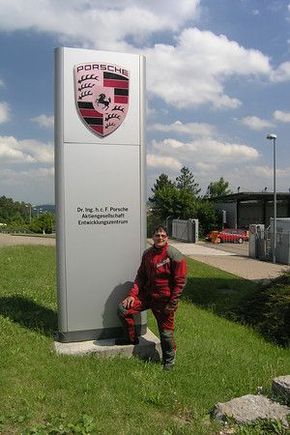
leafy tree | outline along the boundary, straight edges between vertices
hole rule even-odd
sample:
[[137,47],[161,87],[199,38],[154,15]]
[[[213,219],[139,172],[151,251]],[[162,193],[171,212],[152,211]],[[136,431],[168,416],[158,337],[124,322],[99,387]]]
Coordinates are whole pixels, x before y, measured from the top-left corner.
[[25,223],[25,219],[22,214],[18,211],[13,214],[13,215],[10,219],[10,223],[17,224],[21,224]]
[[156,226],[165,221],[167,217],[172,215],[172,205],[171,196],[175,194],[172,193],[172,189],[175,190],[175,183],[170,180],[166,174],[162,173],[156,180],[152,189],[153,196],[149,198],[148,204],[147,221],[147,234],[150,238]]
[[183,190],[179,189],[174,185],[169,186],[169,185],[156,190],[154,197],[150,199],[153,206],[153,212],[163,220],[170,216],[172,218],[176,218],[187,219],[191,217],[194,212],[195,205],[193,195],[188,190],[184,189]]
[[29,204],[25,204],[24,202],[19,202],[15,201],[14,202],[12,198],[8,198],[4,196],[0,196],[0,222],[9,224],[12,223],[21,223],[29,221]]
[[36,233],[40,233],[51,234],[55,225],[55,218],[54,214],[50,213],[43,213],[38,217],[33,219],[30,226],[30,230]]
[[208,185],[206,196],[209,198],[217,198],[221,196],[227,195],[232,193],[232,191],[229,187],[229,182],[223,179],[225,178],[221,177],[218,181],[212,182]]
[[155,183],[153,187],[152,189],[151,187],[152,192],[154,193],[160,189],[164,187],[172,187],[174,186],[174,182],[172,182],[166,174],[162,173],[158,178]]
[[[199,220],[200,233],[205,234],[219,225],[220,218],[214,208],[214,204],[206,198],[197,197],[200,191],[198,183],[194,181],[194,176],[188,168],[183,167],[180,174],[176,179],[175,183],[169,180],[167,174],[161,174],[156,181],[152,190],[153,194],[149,201],[151,205],[148,215],[147,223],[148,225],[148,235],[150,236],[157,223],[164,222],[169,218],[174,219],[178,218],[187,220],[191,218]],[[229,185],[223,180],[222,180],[227,186]]]
[[173,185],[165,185],[156,189],[155,188],[154,196],[149,199],[152,204],[153,213],[158,216],[159,220],[164,220],[169,216],[173,216],[174,212],[175,202],[177,194],[177,188]]
[[205,199],[201,199],[196,202],[196,214],[197,215],[193,216],[199,220],[199,230],[200,234],[206,234],[220,225],[220,220],[219,213],[215,209],[213,203]]
[[190,192],[195,198],[199,194],[201,189],[199,188],[199,184],[195,182],[194,176],[193,175],[191,171],[186,167],[182,167],[180,173],[180,174],[176,179],[176,185],[178,189],[182,190],[186,190]]
[[161,174],[156,181],[152,189],[153,195],[149,200],[152,205],[152,215],[154,215],[155,219],[158,218],[162,221],[166,220],[170,215],[171,219],[177,218],[184,219],[193,218],[195,211],[195,203],[196,197],[200,191],[197,183],[195,182],[194,177],[189,169],[185,167],[182,167],[180,175],[176,178],[176,182],[171,181],[166,174]]

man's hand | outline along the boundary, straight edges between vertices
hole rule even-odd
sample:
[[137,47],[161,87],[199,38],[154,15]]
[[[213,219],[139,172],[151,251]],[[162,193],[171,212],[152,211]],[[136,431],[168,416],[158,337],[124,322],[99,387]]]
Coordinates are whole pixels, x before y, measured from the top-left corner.
[[123,307],[127,309],[128,309],[132,308],[135,300],[135,298],[131,296],[129,296],[125,298],[122,302]]

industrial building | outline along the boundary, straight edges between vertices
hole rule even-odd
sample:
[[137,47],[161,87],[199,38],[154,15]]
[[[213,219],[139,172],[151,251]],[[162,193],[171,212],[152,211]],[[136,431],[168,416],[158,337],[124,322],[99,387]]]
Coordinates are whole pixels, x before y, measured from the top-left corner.
[[[220,211],[224,211],[224,223],[226,227],[233,228],[248,228],[250,224],[264,224],[266,227],[270,225],[270,218],[273,217],[273,201],[274,197],[273,192],[239,192],[218,198],[215,202],[215,208]],[[290,217],[290,192],[277,192],[277,217]]]

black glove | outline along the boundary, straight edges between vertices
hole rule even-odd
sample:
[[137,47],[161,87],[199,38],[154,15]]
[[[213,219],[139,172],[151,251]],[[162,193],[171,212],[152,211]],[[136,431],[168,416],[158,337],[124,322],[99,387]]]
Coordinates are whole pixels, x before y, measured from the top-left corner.
[[178,304],[177,301],[173,301],[175,302],[169,302],[165,307],[165,311],[167,314],[174,313],[177,309]]

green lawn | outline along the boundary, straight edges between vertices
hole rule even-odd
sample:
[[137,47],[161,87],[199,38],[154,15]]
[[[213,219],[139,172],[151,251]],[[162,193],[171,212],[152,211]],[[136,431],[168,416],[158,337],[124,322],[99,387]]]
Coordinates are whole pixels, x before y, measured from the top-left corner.
[[[57,329],[55,290],[55,250],[51,247],[22,247],[0,248],[0,368],[0,432],[7,434],[59,434],[63,433],[138,434],[206,434],[219,434],[220,426],[209,418],[210,410],[216,402],[225,401],[244,394],[255,393],[258,386],[269,392],[272,377],[290,373],[290,350],[277,347],[266,341],[249,328],[225,319],[220,315],[229,315],[240,299],[254,290],[254,285],[250,282],[189,259],[189,277],[184,299],[180,304],[176,320],[177,364],[174,372],[164,372],[159,364],[144,362],[135,358],[125,359],[119,358],[104,360],[92,356],[82,357],[57,356],[52,350],[52,332]],[[149,314],[149,327],[156,333],[155,320]]]

